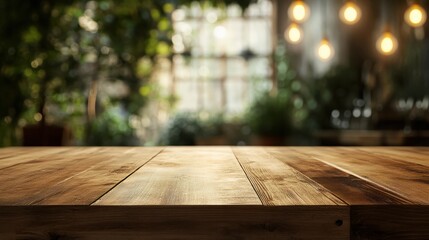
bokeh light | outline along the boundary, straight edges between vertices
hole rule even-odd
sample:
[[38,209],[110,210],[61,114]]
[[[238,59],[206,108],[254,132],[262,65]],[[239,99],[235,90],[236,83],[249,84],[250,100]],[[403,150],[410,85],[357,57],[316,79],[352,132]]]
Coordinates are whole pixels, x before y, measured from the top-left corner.
[[303,32],[299,25],[295,23],[291,23],[286,30],[284,34],[286,41],[292,44],[297,44],[301,42],[302,41],[303,33]]
[[329,61],[333,57],[335,52],[333,47],[329,41],[328,39],[324,38],[320,43],[317,49],[317,56],[323,61]]
[[361,16],[361,10],[359,6],[353,2],[352,1],[348,1],[342,6],[339,12],[339,16],[342,22],[349,25],[355,24],[360,20]]
[[382,54],[387,56],[392,55],[395,53],[398,47],[398,42],[394,35],[392,33],[388,32],[384,32],[378,39],[376,43],[376,47],[378,51]]
[[310,14],[310,9],[306,3],[300,0],[299,0],[292,2],[292,3],[289,7],[288,12],[289,18],[295,22],[300,23],[304,22],[309,18]]
[[424,25],[426,21],[427,17],[426,10],[419,5],[417,4],[412,4],[406,11],[404,15],[404,19],[406,23],[412,27],[420,27]]

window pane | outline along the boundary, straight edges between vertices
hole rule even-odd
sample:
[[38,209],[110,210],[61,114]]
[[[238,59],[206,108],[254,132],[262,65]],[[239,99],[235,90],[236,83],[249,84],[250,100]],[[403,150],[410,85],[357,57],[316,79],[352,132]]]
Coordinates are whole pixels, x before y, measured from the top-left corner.
[[227,74],[228,78],[245,78],[246,72],[246,62],[244,59],[240,58],[231,58],[227,60]]
[[218,111],[222,110],[222,95],[221,90],[222,90],[220,81],[205,81],[202,83],[203,87],[201,94],[203,95],[203,99],[204,105],[203,109],[206,110],[214,111]]
[[177,94],[179,98],[178,105],[178,109],[182,111],[196,111],[200,108],[199,107],[198,103],[200,102],[197,95],[198,91],[198,87],[196,83],[196,81],[177,81],[175,85],[176,87],[176,94]]
[[[241,9],[236,5],[229,6],[225,9],[221,8],[202,8],[198,2],[192,3],[190,7],[185,7],[181,9],[184,13],[179,12],[173,16],[175,33],[172,39],[174,50],[176,54],[173,58],[174,70],[175,94],[179,97],[178,110],[199,111],[224,111],[228,113],[239,113],[245,110],[250,101],[262,91],[269,90],[272,84],[270,79],[272,75],[271,65],[272,45],[272,3],[268,0],[259,0],[246,10],[245,17],[241,15]],[[191,53],[185,57],[179,54]]]
[[231,79],[225,83],[226,92],[226,96],[227,102],[226,111],[232,113],[240,113],[243,109],[243,107],[247,101],[247,90],[244,81],[243,81],[239,79]]
[[264,77],[271,76],[271,72],[272,72],[270,64],[270,60],[267,58],[254,58],[249,61],[249,65],[248,67],[249,69],[248,74],[249,72],[249,77]]

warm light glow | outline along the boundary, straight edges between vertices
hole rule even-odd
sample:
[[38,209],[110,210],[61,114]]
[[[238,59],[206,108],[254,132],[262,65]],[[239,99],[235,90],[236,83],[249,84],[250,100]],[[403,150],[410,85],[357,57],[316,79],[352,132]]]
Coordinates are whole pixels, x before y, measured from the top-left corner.
[[420,27],[424,25],[426,21],[427,17],[425,9],[420,6],[421,5],[416,4],[412,4],[406,11],[404,17],[406,23],[412,27]]
[[394,35],[389,32],[385,32],[379,37],[376,43],[377,50],[382,54],[385,55],[390,55],[394,54],[397,49],[398,45],[397,39],[394,36]]
[[356,23],[360,20],[361,16],[361,10],[358,5],[351,1],[349,1],[343,5],[340,10],[339,15],[340,19],[345,23],[351,25]]
[[218,39],[224,39],[226,37],[227,33],[227,31],[225,27],[221,25],[217,26],[216,26],[214,30],[214,36]]
[[290,43],[295,44],[301,42],[303,33],[300,27],[295,23],[291,23],[287,29],[286,30],[284,34],[285,39]]
[[327,39],[323,39],[320,43],[317,49],[317,54],[320,59],[324,61],[327,61],[331,59],[334,55],[334,49],[330,43]]
[[304,2],[300,0],[296,0],[298,1],[291,2],[293,3],[290,5],[288,10],[288,14],[291,20],[295,21],[293,22],[301,23],[307,20],[310,14],[310,10],[307,4]]

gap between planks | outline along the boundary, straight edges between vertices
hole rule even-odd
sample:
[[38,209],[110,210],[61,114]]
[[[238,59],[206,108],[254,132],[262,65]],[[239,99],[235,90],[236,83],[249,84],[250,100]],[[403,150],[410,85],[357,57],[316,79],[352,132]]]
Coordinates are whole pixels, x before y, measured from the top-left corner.
[[93,205],[121,205],[125,204],[130,205],[261,205],[262,203],[253,188],[237,161],[229,146],[221,146],[219,147],[168,147],[160,154],[99,200]]
[[120,184],[135,173],[136,172],[151,161],[157,156],[163,152],[165,148],[162,148],[159,152],[153,155],[149,160],[145,162],[140,166],[138,167],[133,171],[121,180],[119,181],[108,190],[97,198],[92,202],[88,205],[91,206],[101,199],[104,196],[110,192],[114,189]]
[[230,147],[230,149],[234,156],[236,160],[240,166],[246,177],[249,183],[252,187],[254,191],[258,197],[260,202],[261,202],[261,205],[264,205],[264,202],[260,194],[257,190],[252,182],[249,177],[247,172],[245,170],[238,158],[235,152],[234,152],[232,147]]
[[[324,162],[311,156],[305,154],[298,148],[284,148],[268,147],[270,148],[265,148],[268,153],[301,172],[329,190],[334,195],[341,199],[349,205],[376,204],[389,204],[393,203],[398,204],[411,204],[413,202],[403,196],[399,195],[395,192],[391,191],[387,188],[381,187],[371,181],[368,181],[353,174],[340,167]],[[385,201],[380,201],[379,197],[386,195]],[[360,185],[355,185],[355,180],[359,181]],[[341,181],[342,178],[346,178],[345,182]],[[325,166],[331,168],[331,170],[324,167]],[[350,196],[356,196],[356,198]],[[288,150],[286,155],[286,150]],[[358,190],[358,192],[353,191]]]
[[397,191],[394,190],[384,185],[378,183],[368,178],[362,176],[358,174],[346,169],[339,166],[333,163],[328,162],[318,158],[319,157],[315,157],[313,158],[321,162],[338,169],[344,172],[354,176],[365,181],[370,183],[380,188],[385,190],[385,191],[393,193],[397,195],[410,202],[410,203],[414,203],[414,201],[413,201],[406,196]]
[[[429,168],[419,164],[410,163],[411,160],[404,161],[397,158],[392,158],[388,148],[382,148],[386,153],[382,155],[369,152],[361,151],[364,147],[302,147],[298,148],[293,148],[295,152],[300,152],[308,157],[312,158],[338,169],[388,192],[393,193],[403,199],[416,204],[429,204],[427,196],[429,189],[426,179]],[[406,153],[402,158],[407,158]]]
[[[264,205],[279,205],[300,205],[304,204],[317,205],[343,205],[347,206],[348,204],[343,200],[326,188],[293,167],[285,163],[274,156],[268,153],[264,147],[253,147],[251,148],[241,147],[231,148],[256,193]],[[269,168],[273,168],[272,164],[276,165],[283,168],[289,173],[285,175],[278,170],[274,172],[270,172],[270,174],[265,176],[254,173],[252,169],[257,170],[267,170],[261,166],[266,166]],[[251,166],[253,162],[246,162],[248,151],[252,152],[259,151],[258,159],[253,163],[260,166]],[[275,161],[269,162],[269,161],[262,165],[260,161],[263,154]],[[278,182],[272,183],[277,178],[281,178]],[[261,189],[257,188],[259,183],[261,185]],[[264,188],[268,188],[266,195]],[[308,196],[305,198],[301,197],[303,196]],[[298,186],[302,184],[301,188]]]

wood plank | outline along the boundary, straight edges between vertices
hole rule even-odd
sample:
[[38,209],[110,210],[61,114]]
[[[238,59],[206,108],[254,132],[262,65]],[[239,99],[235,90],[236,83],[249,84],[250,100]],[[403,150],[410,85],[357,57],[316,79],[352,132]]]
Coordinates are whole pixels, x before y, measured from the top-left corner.
[[118,183],[161,151],[163,148],[128,148],[114,147],[104,148],[93,147],[89,148],[69,148],[70,151],[52,155],[48,158],[42,158],[5,169],[0,170],[0,204],[5,205],[26,205],[30,204],[49,205],[54,205],[61,204],[72,205],[81,204],[85,205],[90,204],[96,200]]
[[391,147],[387,148],[383,147],[359,147],[358,150],[364,151],[372,154],[384,156],[388,156],[391,158],[396,160],[409,162],[415,164],[420,164],[429,167],[429,158],[428,153],[423,152],[425,149],[429,150],[429,148],[419,147],[421,148],[398,147]]
[[234,156],[230,147],[200,147],[196,148],[188,147],[168,147],[155,158],[100,199],[94,204],[101,205],[200,205],[206,204],[210,205],[225,204],[248,205],[246,204],[260,205],[261,203],[259,199]]
[[382,156],[361,151],[357,148],[337,147],[326,147],[314,148],[304,147],[301,151],[308,156],[313,157],[325,163],[332,165],[360,178],[364,179],[373,183],[384,187],[398,194],[415,203],[422,204],[429,204],[429,167],[418,164],[413,164],[408,162],[400,161],[393,159],[388,155]]
[[350,215],[351,221],[351,239],[361,240],[362,239],[381,239],[404,240],[425,240],[429,239],[429,206],[427,205],[422,206],[416,205],[386,205],[378,206],[375,205],[371,206],[351,206],[351,211]]
[[264,205],[340,205],[344,203],[325,188],[291,167],[285,164],[281,161],[267,153],[263,148],[253,147],[234,147],[233,151],[259,196]]
[[[149,239],[348,239],[412,239],[429,239],[429,167],[426,163],[428,148],[378,148],[272,147],[268,148],[190,147],[168,147],[158,155],[162,148],[108,148],[91,147],[87,148],[34,148],[30,153],[28,148],[0,149],[0,188],[0,239],[140,239],[144,236]],[[343,204],[342,199],[351,206],[337,206]],[[90,206],[96,199],[101,199]]]
[[0,169],[8,168],[9,167],[14,166],[25,163],[30,161],[37,160],[40,158],[44,158],[51,155],[63,152],[70,150],[70,148],[66,147],[51,148],[45,147],[13,147],[9,148],[0,149]]
[[[0,159],[10,158],[11,157],[22,154],[26,152],[26,149],[21,147],[8,147],[6,148],[0,148]],[[32,152],[39,151],[43,150],[40,148],[35,147],[30,149],[32,149]]]
[[344,206],[253,206],[233,206],[229,205],[205,206],[179,206],[54,206],[0,207],[0,234],[4,240],[15,239],[96,239],[152,239],[177,239],[181,240],[196,239],[201,240],[208,239],[212,240],[225,239],[260,239],[281,240],[286,239],[319,240],[349,240],[349,229],[350,223],[348,207]]
[[323,186],[344,201],[350,205],[389,204],[410,204],[410,201],[395,193],[372,183],[345,172],[333,166],[326,164],[304,154],[300,147],[271,147],[269,148],[265,148],[268,153],[290,166],[296,169],[319,184]]
[[[336,155],[331,152],[324,154],[328,151],[334,151],[332,148],[312,148],[292,147],[294,148],[271,148],[268,150],[272,155],[275,149],[274,155],[302,172],[327,188],[351,205],[351,239],[429,239],[429,206],[411,205],[411,202],[395,193],[376,184],[361,178],[356,175],[351,175],[335,167],[337,165],[331,165],[316,160],[308,155],[325,154],[321,159],[326,159],[326,155]],[[361,158],[360,152],[349,151],[349,148],[335,148],[336,153],[342,153],[341,159],[357,158]],[[363,152],[364,156],[371,153]],[[388,153],[383,157],[390,156]],[[357,148],[350,148],[356,151]],[[379,196],[376,192],[380,191]]]

